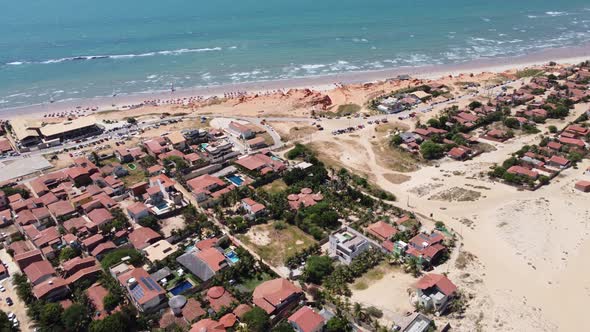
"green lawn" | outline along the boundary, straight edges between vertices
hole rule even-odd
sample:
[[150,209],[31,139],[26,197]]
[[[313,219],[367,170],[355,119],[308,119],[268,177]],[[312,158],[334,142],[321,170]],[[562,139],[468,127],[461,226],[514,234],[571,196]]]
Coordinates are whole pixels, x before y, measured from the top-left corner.
[[279,230],[275,229],[271,221],[267,224],[257,225],[251,228],[247,234],[241,235],[237,235],[239,239],[252,249],[263,259],[273,266],[283,266],[286,258],[316,243],[312,237],[295,226],[287,224],[285,229]]
[[242,285],[242,286],[250,291],[252,291],[259,285],[263,282],[272,279],[271,275],[267,273],[262,273],[260,276],[254,277],[240,284]]
[[121,179],[127,187],[143,181],[147,181],[147,178],[145,174],[144,168],[138,164],[134,164],[136,165],[136,170],[131,170],[127,165],[123,166],[129,171],[129,175],[126,176],[122,178]]
[[270,193],[278,193],[286,190],[287,186],[285,182],[281,179],[278,179],[262,187],[264,190]]

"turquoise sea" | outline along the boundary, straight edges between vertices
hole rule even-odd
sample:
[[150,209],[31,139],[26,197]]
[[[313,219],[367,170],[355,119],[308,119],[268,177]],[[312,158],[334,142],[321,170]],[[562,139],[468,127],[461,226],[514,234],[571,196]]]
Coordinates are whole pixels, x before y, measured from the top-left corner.
[[0,14],[0,109],[58,100],[169,89],[171,85],[179,88],[287,78],[398,67],[462,62],[483,57],[498,57],[525,54],[547,48],[580,45],[590,42],[590,2],[586,0],[501,0],[491,1],[469,0],[367,0],[363,1],[341,0],[283,0],[149,1],[28,0],[3,2]]

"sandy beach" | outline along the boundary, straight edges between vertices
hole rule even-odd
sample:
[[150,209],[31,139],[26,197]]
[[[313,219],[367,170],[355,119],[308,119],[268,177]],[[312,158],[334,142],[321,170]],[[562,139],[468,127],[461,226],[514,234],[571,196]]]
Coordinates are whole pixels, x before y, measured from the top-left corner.
[[18,117],[38,117],[44,114],[64,112],[94,108],[98,111],[105,111],[126,109],[131,105],[138,105],[147,100],[179,100],[197,97],[205,99],[215,96],[222,97],[230,93],[235,94],[239,93],[251,95],[290,89],[310,89],[316,91],[328,91],[336,88],[340,85],[360,84],[381,81],[401,75],[409,75],[415,78],[428,79],[433,79],[451,75],[455,76],[460,74],[489,72],[496,73],[544,64],[550,61],[572,64],[587,60],[590,56],[590,45],[585,46],[549,49],[523,56],[496,58],[483,58],[459,64],[433,65],[418,67],[403,67],[380,70],[360,72],[349,72],[335,75],[313,76],[281,80],[256,82],[180,89],[173,91],[154,91],[135,94],[110,96],[82,99],[77,99],[12,108],[0,109],[1,118],[6,119]]

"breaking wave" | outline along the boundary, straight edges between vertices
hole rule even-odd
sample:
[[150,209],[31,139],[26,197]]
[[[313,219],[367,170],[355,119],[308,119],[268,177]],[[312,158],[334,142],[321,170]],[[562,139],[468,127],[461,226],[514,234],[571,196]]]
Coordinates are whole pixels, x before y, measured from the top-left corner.
[[160,55],[179,55],[187,53],[196,53],[207,52],[222,51],[222,47],[215,47],[211,48],[206,48],[190,49],[186,48],[174,50],[169,50],[149,52],[137,54],[100,55],[90,55],[67,57],[56,59],[52,59],[40,61],[13,61],[4,64],[6,65],[17,66],[27,64],[51,64],[67,62],[112,59],[126,59],[140,57],[148,57]]

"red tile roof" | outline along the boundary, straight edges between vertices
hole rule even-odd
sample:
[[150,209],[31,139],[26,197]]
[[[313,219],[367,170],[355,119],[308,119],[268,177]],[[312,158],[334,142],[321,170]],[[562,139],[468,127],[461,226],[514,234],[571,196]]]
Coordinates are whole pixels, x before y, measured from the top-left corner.
[[389,239],[397,233],[398,233],[397,229],[392,226],[389,224],[383,221],[379,221],[369,225],[367,228],[368,231],[375,236],[380,239],[383,240]]
[[212,248],[207,248],[196,253],[195,256],[197,257],[207,264],[211,270],[215,272],[219,271],[222,267],[223,263],[225,263],[225,257],[217,248],[211,247]]
[[190,332],[225,332],[226,330],[224,326],[220,322],[213,320],[209,318],[205,318],[207,319],[203,319],[196,323],[192,325]]
[[296,324],[298,326],[301,332],[310,332],[319,331],[324,324],[324,318],[306,305],[298,310],[288,318],[288,322]]
[[435,286],[444,294],[448,296],[453,294],[458,288],[445,276],[441,274],[430,273],[425,275],[421,278],[418,281],[415,285],[416,288],[424,290]]
[[31,282],[31,283],[36,284],[43,278],[52,275],[56,275],[56,272],[50,262],[46,260],[36,262],[32,263],[26,267],[23,271]]
[[136,249],[140,250],[148,246],[158,240],[161,239],[161,235],[155,231],[150,228],[146,227],[140,227],[132,231],[129,235],[129,240]]
[[282,278],[270,280],[262,283],[256,287],[253,293],[253,302],[256,306],[260,307],[268,313],[270,314],[274,312],[276,308],[293,295],[303,292],[300,289],[287,280]]
[[33,287],[33,292],[34,296],[38,299],[42,299],[46,296],[51,292],[58,289],[67,287],[67,282],[63,278],[57,277],[45,281],[40,284]]
[[95,209],[91,211],[87,214],[88,217],[92,222],[93,223],[99,227],[108,222],[112,221],[114,217],[112,215],[108,210],[103,208],[98,208],[100,209]]
[[219,312],[223,307],[229,308],[235,299],[226,289],[221,286],[213,286],[206,292],[206,297],[211,307],[215,312]]

